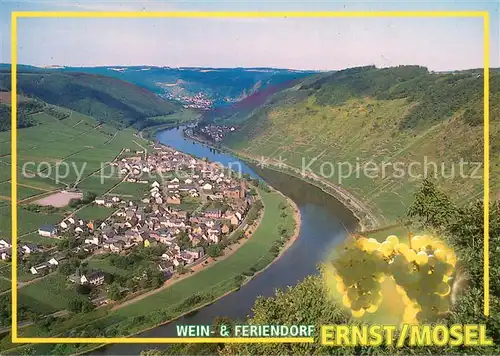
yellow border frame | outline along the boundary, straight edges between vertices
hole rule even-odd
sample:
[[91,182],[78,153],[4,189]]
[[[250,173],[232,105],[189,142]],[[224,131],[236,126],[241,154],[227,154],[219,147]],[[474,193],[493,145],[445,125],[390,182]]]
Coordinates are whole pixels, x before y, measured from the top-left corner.
[[43,12],[37,11],[11,12],[11,92],[12,96],[11,101],[12,112],[11,123],[12,130],[11,139],[11,147],[12,163],[11,167],[12,195],[12,327],[11,331],[13,343],[92,343],[104,344],[119,343],[236,343],[313,343],[315,338],[175,338],[34,338],[18,337],[17,328],[17,203],[17,76],[17,27],[19,18],[178,18],[248,18],[265,17],[280,18],[284,17],[305,18],[320,18],[333,17],[337,18],[366,17],[433,17],[483,17],[484,52],[483,50],[484,61],[484,192],[484,315],[489,316],[489,13],[485,11],[401,11],[319,12],[175,12],[77,12],[55,11]]

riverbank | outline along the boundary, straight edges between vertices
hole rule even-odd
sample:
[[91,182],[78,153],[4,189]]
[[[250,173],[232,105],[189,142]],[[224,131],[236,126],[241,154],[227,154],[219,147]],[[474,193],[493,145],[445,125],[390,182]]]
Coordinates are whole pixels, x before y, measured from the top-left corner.
[[[187,266],[185,267],[191,271],[181,275],[176,274],[166,281],[161,287],[139,295],[122,303],[118,303],[110,310],[114,311],[158,293],[170,287],[174,284],[183,280],[189,278],[223,260],[227,258],[233,254],[247,242],[253,236],[253,232],[250,235],[242,238],[224,249],[222,255],[214,258],[207,256],[208,258],[200,263],[193,266]],[[258,218],[252,225],[247,227],[246,230],[250,228],[254,231],[260,226],[264,213],[263,209],[260,210]],[[238,232],[243,230],[243,227],[247,224],[248,216],[245,216],[245,218],[235,231],[231,233],[230,239]],[[259,200],[263,200],[262,199],[259,193]],[[162,324],[170,322],[168,321]]]
[[[329,195],[340,201],[344,206],[352,212],[359,222],[359,232],[380,228],[385,225],[381,223],[374,212],[361,200],[345,189],[334,184],[314,174],[305,174],[296,168],[275,160],[266,159],[266,163],[265,168],[272,169],[281,173],[291,175],[319,188]],[[212,142],[191,134],[185,130],[183,132],[184,136],[190,139],[219,151],[223,152],[227,152],[243,160],[259,166],[260,162],[258,157],[238,151],[235,151],[225,146],[218,147],[214,146]],[[381,219],[386,220],[382,215]]]
[[[175,284],[163,294],[161,300],[157,297],[148,298],[149,305],[144,306],[143,312],[138,311],[124,319],[122,314],[113,314],[114,319],[107,318],[98,324],[109,326],[114,323],[113,333],[108,333],[104,330],[92,330],[110,337],[116,335],[128,335],[141,331],[138,327],[146,321],[152,325],[163,324],[140,335],[145,340],[139,344],[131,345],[110,344],[93,353],[101,355],[136,355],[153,345],[148,345],[148,338],[176,337],[176,325],[200,325],[210,323],[220,315],[236,320],[246,320],[258,296],[273,296],[277,288],[283,290],[306,277],[317,272],[318,263],[323,262],[327,251],[347,237],[348,233],[354,231],[359,224],[351,212],[336,199],[332,199],[322,190],[304,180],[272,170],[260,173],[241,161],[241,172],[260,179],[294,201],[293,208],[287,208],[289,241],[282,240],[279,256],[274,254],[268,258],[267,247],[262,245],[263,242],[279,239],[277,233],[280,229],[280,209],[272,212],[275,216],[268,221],[268,227],[263,230],[265,236],[255,236],[250,240],[261,239],[254,247],[255,252],[260,252],[262,257],[253,258],[252,263],[254,267],[242,272],[249,272],[238,288],[230,278],[207,272],[212,269],[225,273],[230,270],[238,274],[238,267],[234,262],[224,261],[203,272],[203,278],[192,277],[200,281],[192,293],[200,292],[204,299],[184,310],[183,317],[179,317],[177,313],[179,304],[184,308],[185,303],[180,303],[179,290],[184,288]],[[157,141],[196,157],[204,157],[208,160],[228,166],[237,161],[237,157],[226,155],[184,137],[181,130],[168,130],[158,135]],[[215,275],[223,281],[219,283],[212,280],[213,287],[206,295],[203,284]],[[152,304],[164,304],[163,309],[148,314],[147,310],[151,310]],[[275,205],[284,197],[274,193]],[[300,208],[300,227],[295,221]],[[180,283],[184,285],[192,279],[188,278]],[[63,352],[74,353],[83,349]],[[101,345],[80,345],[96,347]],[[156,348],[164,348],[159,343]],[[154,313],[157,318],[150,318]]]
[[[262,192],[264,205],[262,211],[261,222],[250,238],[246,239],[244,243],[230,255],[197,273],[175,283],[160,292],[117,310],[112,311],[98,320],[90,321],[83,326],[75,327],[74,332],[86,334],[86,330],[92,330],[94,323],[106,324],[117,317],[119,321],[114,325],[110,324],[110,327],[133,331],[126,337],[137,335],[170,323],[184,316],[188,315],[221,299],[238,290],[252,280],[279,259],[298,237],[301,217],[298,208],[292,201],[273,188],[270,192]],[[280,238],[275,227],[281,220],[285,223],[289,221],[288,225],[291,235],[287,242],[282,245],[278,256],[270,256],[268,250]],[[164,309],[153,311],[151,306],[161,306],[168,305],[168,313],[177,314],[175,316],[142,328],[138,318],[144,318],[143,323],[147,323],[148,319],[144,312],[149,310],[149,314],[160,318],[164,313]],[[174,313],[178,306],[185,305],[179,292],[185,297],[196,295],[205,295],[209,300],[203,300],[179,313]],[[82,351],[73,349],[67,353],[87,353],[105,346],[105,344],[85,345]],[[287,218],[280,217],[280,203],[287,201]],[[238,275],[245,278],[236,285],[233,279]],[[212,291],[211,284],[215,284]],[[260,270],[257,265],[263,266]],[[118,325],[124,323],[122,328]],[[203,284],[207,285],[205,290]],[[192,292],[187,291],[191,288]],[[247,271],[251,272],[246,275]],[[57,335],[61,337],[65,335]]]
[[[273,188],[272,191],[281,195],[287,202],[294,214],[292,214],[295,226],[293,234],[287,240],[280,250],[278,255],[267,265],[263,269],[256,271],[253,275],[246,278],[239,287],[233,289],[228,291],[216,298],[203,304],[197,306],[169,320],[161,322],[145,329],[134,333],[126,337],[132,337],[137,336],[146,332],[173,322],[179,319],[195,312],[200,309],[208,306],[222,299],[230,294],[235,292],[258,276],[263,273],[282,257],[285,252],[294,244],[300,235],[301,221],[301,214],[299,209],[295,202],[280,192]],[[102,348],[106,347],[106,343],[92,347],[91,349],[79,352],[73,355],[83,355]],[[263,219],[264,214],[258,218]],[[145,337],[145,342],[148,340]],[[249,238],[245,240],[251,240]],[[222,259],[216,262],[224,260]]]
[[[294,230],[292,234],[280,249],[278,255],[271,260],[265,267],[255,272],[250,276],[246,276],[239,286],[228,291],[213,299],[188,310],[177,316],[168,320],[160,322],[147,328],[140,330],[129,335],[126,337],[133,337],[162,326],[166,325],[195,312],[200,309],[208,306],[218,301],[239,289],[250,282],[273,265],[276,261],[280,259],[283,255],[294,243],[298,238],[300,234],[301,222],[301,216],[300,211],[295,202],[277,190],[271,187],[271,194],[278,194],[287,202],[288,206],[291,211],[294,224]],[[259,224],[252,234],[242,242],[238,248],[232,251],[229,255],[217,260],[211,267],[213,267],[222,262],[238,251],[241,248],[248,242],[251,241],[252,236],[258,233],[261,226],[262,221],[265,217],[266,202],[259,217]],[[87,354],[93,351],[106,347],[106,344],[101,344],[99,345],[92,345],[92,348],[75,353],[77,355]],[[195,277],[193,273],[185,278]],[[171,283],[165,290],[173,286]],[[201,272],[207,270],[205,269],[198,271]],[[181,279],[175,282],[183,281]],[[145,342],[147,342],[147,338],[145,338]]]

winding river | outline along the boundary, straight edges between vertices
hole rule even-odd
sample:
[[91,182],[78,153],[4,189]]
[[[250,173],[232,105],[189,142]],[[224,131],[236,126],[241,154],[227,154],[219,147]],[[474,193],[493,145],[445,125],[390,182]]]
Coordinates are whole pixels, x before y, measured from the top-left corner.
[[[277,288],[281,289],[294,285],[307,276],[317,273],[317,265],[325,259],[326,255],[335,245],[344,240],[348,233],[356,228],[357,221],[350,211],[339,202],[319,189],[297,178],[281,173],[248,165],[231,155],[216,151],[207,146],[184,137],[182,128],[161,131],[156,137],[157,140],[180,151],[226,165],[238,161],[242,168],[242,173],[247,173],[254,177],[263,179],[269,184],[294,200],[300,210],[302,221],[299,237],[293,245],[272,265],[238,290],[191,314],[180,318],[169,324],[161,326],[138,335],[140,337],[176,337],[176,324],[210,324],[216,316],[223,316],[243,320],[251,313],[251,309],[257,296],[271,296]],[[141,344],[113,344],[94,351],[90,354],[108,355],[136,355],[145,349],[169,347],[165,345]]]

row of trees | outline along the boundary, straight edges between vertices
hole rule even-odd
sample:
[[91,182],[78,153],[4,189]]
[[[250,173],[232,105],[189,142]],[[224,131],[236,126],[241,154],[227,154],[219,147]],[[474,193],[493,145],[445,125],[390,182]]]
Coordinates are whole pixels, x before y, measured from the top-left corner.
[[[18,103],[17,108],[18,117],[17,118],[17,128],[24,128],[36,125],[37,123],[31,119],[30,115],[34,113],[42,110],[44,106],[42,103],[34,101],[23,101]],[[1,104],[0,102],[0,131],[7,131],[11,130],[11,105]]]

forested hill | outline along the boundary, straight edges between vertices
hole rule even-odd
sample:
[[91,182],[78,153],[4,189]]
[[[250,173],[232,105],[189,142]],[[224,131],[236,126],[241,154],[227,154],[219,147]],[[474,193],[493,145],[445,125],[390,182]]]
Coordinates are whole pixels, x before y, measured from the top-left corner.
[[143,87],[166,98],[177,100],[187,106],[195,108],[208,109],[224,106],[237,102],[263,89],[281,84],[311,75],[314,71],[293,70],[274,68],[210,68],[182,67],[178,68],[149,66],[134,66],[130,67],[116,66],[109,67],[65,67],[50,70],[69,72],[81,72],[99,74],[118,78]]
[[[420,125],[427,125],[450,117],[460,110],[465,110],[463,117],[471,124],[481,124],[483,120],[482,105],[477,108],[477,103],[482,104],[483,94],[483,70],[479,69],[452,73],[431,73],[425,67],[413,66],[406,66],[378,69],[373,66],[367,66],[348,69],[334,73],[311,83],[302,85],[299,89],[315,93],[318,105],[340,105],[352,98],[369,97],[380,100],[391,100],[405,98],[410,102],[417,103],[403,119],[400,124],[400,129],[414,128]],[[491,87],[498,89],[499,84],[498,72],[493,72]]]
[[[19,71],[18,76],[18,93],[30,98],[35,98],[47,103],[68,108],[93,117],[100,121],[119,127],[135,125],[140,127],[140,122],[147,118],[171,114],[182,110],[182,106],[178,103],[164,99],[141,87],[118,79],[104,76],[84,73],[67,73],[51,71]],[[0,71],[0,91],[10,91],[11,83],[10,70]]]
[[[396,177],[391,164],[384,174],[373,178],[355,174],[345,178],[340,178],[338,169],[326,178],[330,182],[343,187],[361,199],[385,221],[393,221],[405,212],[413,192],[423,173],[424,162],[432,162],[428,174],[436,179],[442,188],[460,202],[465,202],[483,195],[482,166],[473,174],[478,178],[471,179],[473,163],[483,164],[483,69],[447,73],[434,73],[420,66],[404,66],[380,69],[368,66],[311,76],[292,87],[275,93],[262,105],[245,118],[239,129],[225,138],[225,145],[253,157],[266,156],[272,162],[281,158],[289,166],[297,168],[314,158],[315,162],[309,166],[315,174],[321,175],[321,169],[340,162],[362,165],[368,163],[396,162],[405,169],[404,177]],[[491,189],[492,195],[499,191],[500,155],[500,72],[493,68],[490,72],[490,99]],[[458,164],[462,158],[466,162],[464,178],[460,176]],[[407,175],[411,162],[418,162],[420,166],[413,166],[413,178]],[[443,177],[452,174],[453,178]]]

